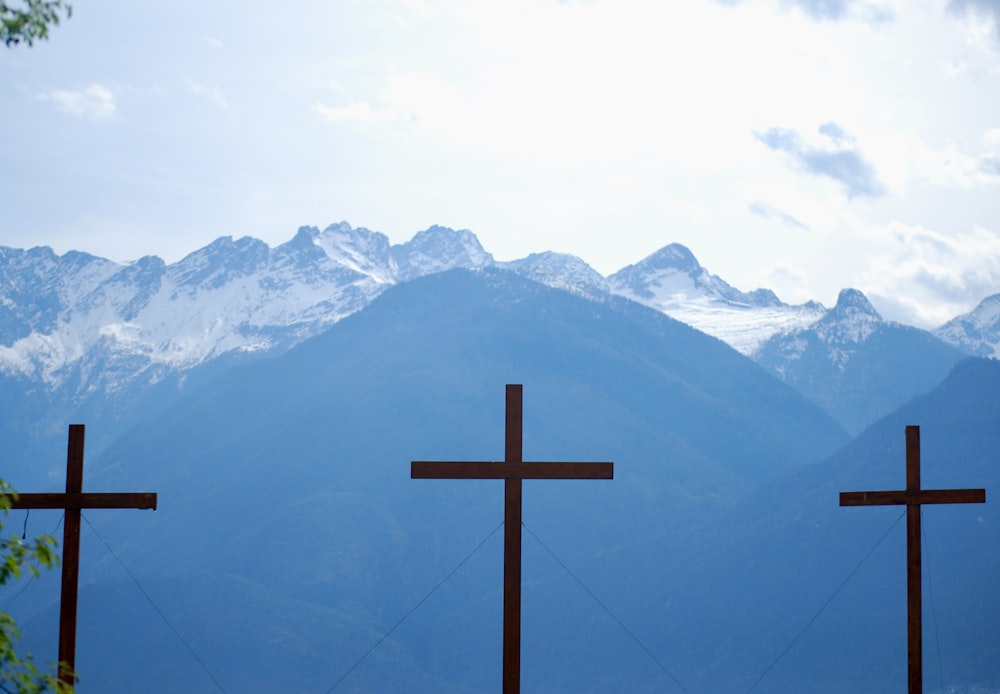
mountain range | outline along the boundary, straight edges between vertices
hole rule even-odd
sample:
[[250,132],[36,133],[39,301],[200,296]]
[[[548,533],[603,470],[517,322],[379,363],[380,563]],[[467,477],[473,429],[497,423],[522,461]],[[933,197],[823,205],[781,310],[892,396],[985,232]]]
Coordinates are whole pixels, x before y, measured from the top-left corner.
[[[674,243],[605,278],[577,257],[547,252],[503,264],[494,260],[471,231],[432,226],[405,243],[392,245],[384,234],[342,222],[322,229],[302,226],[291,240],[274,248],[257,239],[224,237],[170,265],[151,255],[125,265],[76,251],[59,256],[46,246],[25,250],[0,247],[0,378],[37,388],[46,408],[60,410],[67,418],[90,415],[86,401],[114,396],[123,406],[164,380],[181,387],[191,372],[213,362],[224,364],[278,354],[360,310],[391,285],[448,269],[498,267],[599,302],[618,295],[645,304],[718,338],[811,395],[831,379],[814,371],[843,372],[854,351],[885,352],[876,342],[888,331],[907,353],[932,352],[914,359],[915,366],[931,368],[909,388],[906,377],[890,386],[891,394],[859,415],[834,414],[853,432],[934,384],[961,355],[992,356],[1000,353],[1000,294],[985,299],[972,313],[956,318],[930,333],[884,321],[857,290],[849,290],[831,310],[817,303],[786,305],[770,290],[739,291],[701,266],[689,249]],[[861,299],[866,310],[848,315],[844,297]]]
[[[927,487],[994,486],[998,475],[1000,361],[964,356],[990,343],[989,299],[949,339],[883,320],[860,292],[845,289],[834,308],[784,305],[766,289],[742,294],[703,269],[688,250],[674,244],[606,279],[572,256],[545,253],[497,264],[470,232],[433,227],[398,247],[377,233],[344,225],[301,230],[291,242],[272,249],[258,241],[222,239],[171,266],[150,258],[123,266],[86,255],[4,249],[4,300],[0,455],[4,477],[26,492],[63,484],[67,416],[88,423],[87,491],[157,491],[159,510],[85,512],[78,664],[82,692],[347,691],[494,692],[499,684],[502,486],[494,480],[409,480],[410,459],[496,460],[503,454],[503,384],[523,382],[525,459],[616,461],[615,480],[525,482],[523,691],[901,692],[905,690],[905,582],[898,509],[840,509],[837,491],[903,486],[903,426],[922,424]],[[997,516],[989,502],[981,508],[928,508],[926,562],[938,648],[926,647],[928,691],[1000,691],[996,624]],[[57,576],[0,595],[24,628],[25,644],[43,663],[54,658]],[[33,512],[23,520],[28,534],[58,529],[58,512]],[[739,337],[738,348],[683,317],[684,307]]]
[[[256,239],[223,237],[171,265],[152,255],[124,265],[76,251],[59,256],[46,246],[24,250],[0,247],[0,370],[30,377],[55,387],[79,374],[79,389],[99,388],[110,393],[121,387],[126,374],[92,373],[87,364],[95,360],[131,362],[139,377],[153,384],[168,371],[188,369],[228,353],[280,352],[357,311],[392,284],[453,268],[503,267],[547,285],[597,300],[616,294],[646,304],[725,341],[743,354],[754,355],[768,338],[813,326],[830,312],[820,304],[786,305],[767,288],[743,293],[707,271],[684,245],[670,244],[646,258],[605,278],[577,257],[549,252],[506,263],[496,262],[472,233],[435,226],[416,234],[409,242],[391,246],[386,235],[342,222],[323,229],[303,226],[290,241],[273,248]],[[938,328],[933,334],[970,355],[994,356],[1000,346],[1000,294],[985,299],[977,309]],[[855,341],[868,336],[854,330]]]

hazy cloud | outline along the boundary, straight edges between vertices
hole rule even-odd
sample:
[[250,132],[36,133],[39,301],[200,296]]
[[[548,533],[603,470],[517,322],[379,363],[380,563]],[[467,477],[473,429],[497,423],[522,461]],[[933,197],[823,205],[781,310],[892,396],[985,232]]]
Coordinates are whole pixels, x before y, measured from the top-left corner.
[[346,106],[331,107],[323,104],[317,104],[313,106],[313,110],[320,114],[328,120],[336,122],[364,122],[369,123],[389,121],[395,116],[391,111],[377,111],[367,102],[353,102]]
[[1000,177],[1000,155],[987,155],[982,158],[980,164],[981,170],[989,176]]
[[1000,128],[992,128],[983,134],[982,139],[986,147],[994,149],[1000,153]]
[[207,85],[189,80],[186,83],[187,88],[193,93],[206,98],[220,108],[228,108],[228,103],[224,96],[220,87],[216,85]]
[[1000,283],[1000,251],[994,233],[979,226],[960,232],[948,234],[923,227],[894,223],[878,231],[885,246],[882,252],[869,254],[869,267],[860,282],[873,302],[877,299],[880,308],[892,306],[884,315],[906,316],[924,326],[937,326],[974,306],[984,297],[995,294]]
[[982,140],[987,151],[979,157],[979,170],[990,178],[1000,178],[1000,128],[995,128],[984,133]]
[[845,141],[849,142],[853,142],[853,139],[837,124],[833,122],[829,122],[819,126],[818,130],[821,134],[825,135],[838,144]]
[[830,178],[841,184],[849,197],[878,197],[885,194],[885,188],[873,166],[868,162],[856,146],[856,141],[837,124],[832,122],[821,125],[818,130],[826,141],[818,145],[807,143],[796,131],[782,128],[771,128],[763,132],[754,132],[754,136],[772,150],[783,152],[789,156],[797,167],[810,173]]
[[764,218],[776,219],[788,225],[798,229],[807,230],[809,227],[801,221],[768,203],[764,201],[755,201],[747,204],[747,208],[751,213]]
[[1000,0],[949,0],[947,7],[950,13],[961,15],[972,14],[978,16],[987,18],[991,23],[998,39],[1000,39]]
[[782,4],[786,6],[795,6],[799,8],[809,16],[815,19],[824,20],[837,20],[845,17],[853,4],[857,4],[852,0],[783,0]]
[[96,119],[108,119],[116,116],[116,104],[114,96],[108,88],[98,84],[92,84],[80,91],[54,90],[42,95],[55,103],[64,112],[77,116]]
[[[892,13],[886,9],[862,0],[778,0],[782,8],[796,8],[812,19],[819,21],[838,21],[853,16],[874,23],[881,23],[892,19]],[[714,0],[720,5],[731,7],[743,4],[744,0]]]

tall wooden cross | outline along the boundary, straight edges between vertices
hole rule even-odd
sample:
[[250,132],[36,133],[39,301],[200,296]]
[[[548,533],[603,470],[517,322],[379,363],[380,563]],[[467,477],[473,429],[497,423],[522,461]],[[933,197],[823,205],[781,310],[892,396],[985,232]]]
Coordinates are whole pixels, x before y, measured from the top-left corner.
[[505,479],[503,613],[503,694],[518,694],[520,690],[521,576],[522,479],[613,479],[613,462],[522,462],[522,386],[507,384],[506,392],[505,458],[503,462],[469,462],[411,461],[411,478],[440,479]]
[[920,489],[920,438],[918,426],[906,426],[906,490],[893,491],[841,492],[840,497],[840,506],[907,505],[907,582],[908,606],[908,694],[922,694],[922,604],[921,581],[921,504],[970,503],[985,503],[985,488],[971,489],[925,490]]
[[121,508],[156,509],[157,497],[156,493],[86,493],[82,492],[85,431],[84,424],[69,425],[67,462],[66,493],[31,493],[19,494],[16,500],[11,500],[11,509],[65,509],[64,521],[58,657],[59,661],[59,680],[71,687],[74,683],[81,516],[83,508]]

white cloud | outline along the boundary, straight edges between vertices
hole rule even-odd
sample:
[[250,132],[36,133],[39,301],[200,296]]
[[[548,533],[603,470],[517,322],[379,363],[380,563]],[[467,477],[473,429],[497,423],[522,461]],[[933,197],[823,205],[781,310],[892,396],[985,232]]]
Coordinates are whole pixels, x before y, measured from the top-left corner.
[[417,11],[423,14],[427,14],[429,11],[426,0],[400,0],[401,4],[412,10]]
[[752,214],[769,219],[776,219],[789,226],[798,229],[807,230],[808,226],[793,216],[765,201],[761,200],[756,200],[747,203],[747,208]]
[[1000,178],[1000,170],[996,170],[996,162],[1000,161],[1000,129],[989,129],[978,142],[970,136],[961,144],[945,135],[945,142],[938,146],[931,145],[918,133],[886,129],[880,131],[878,136],[866,141],[866,151],[877,168],[882,179],[894,194],[905,195],[910,183],[923,182],[946,188],[973,188],[996,184]]
[[939,231],[923,227],[892,223],[881,229],[874,230],[869,238],[872,244],[867,267],[859,280],[864,291],[891,317],[929,327],[937,326],[968,310],[984,297],[996,293],[1000,283],[1000,246],[997,233],[977,225],[963,233],[949,235]]
[[221,89],[218,85],[208,85],[197,82],[191,80],[187,80],[186,85],[189,91],[196,95],[204,97],[217,106],[221,108],[228,108],[228,103]]
[[114,95],[107,87],[94,83],[79,91],[55,90],[45,93],[43,97],[56,103],[59,108],[65,112],[77,116],[96,119],[110,119],[117,115],[116,103]]
[[993,0],[949,0],[948,5],[949,11],[956,15],[964,17],[968,39],[970,45],[987,47],[993,41],[1000,37],[1000,4]]
[[836,181],[842,185],[848,197],[877,197],[885,194],[885,188],[876,170],[857,147],[855,139],[834,122],[828,122],[818,127],[818,132],[824,136],[823,141],[814,144],[809,142],[796,131],[773,127],[763,132],[755,132],[754,136],[770,149],[786,153],[800,169],[815,175],[824,176]]
[[990,153],[1000,153],[1000,128],[992,128],[984,133],[982,139],[985,146]]
[[377,111],[366,101],[353,102],[346,106],[340,106],[334,107],[323,104],[315,104],[312,109],[328,120],[335,122],[361,122],[366,123],[385,122],[393,119],[395,115],[393,111],[387,110]]
[[966,187],[994,184],[1000,180],[1000,171],[991,165],[1000,157],[1000,148],[990,147],[976,156],[959,150],[956,146],[952,145],[936,150],[924,145],[914,144],[912,152],[919,169],[918,173],[931,182]]

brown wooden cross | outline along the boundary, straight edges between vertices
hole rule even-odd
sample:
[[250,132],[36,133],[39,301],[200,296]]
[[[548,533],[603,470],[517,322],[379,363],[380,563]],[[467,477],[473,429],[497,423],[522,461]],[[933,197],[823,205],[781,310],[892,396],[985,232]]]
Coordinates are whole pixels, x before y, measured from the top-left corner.
[[85,431],[84,424],[69,425],[67,462],[66,493],[31,493],[19,494],[16,500],[11,500],[11,509],[65,509],[64,523],[59,634],[59,681],[71,686],[74,682],[81,515],[84,508],[121,508],[156,509],[157,497],[156,493],[82,493]]
[[840,506],[907,505],[907,575],[908,611],[908,694],[922,694],[922,604],[921,581],[921,504],[970,503],[985,503],[985,488],[971,489],[925,490],[920,489],[920,439],[918,426],[906,426],[906,490],[891,491],[841,492],[840,497]]
[[506,392],[505,458],[503,462],[471,462],[411,461],[411,478],[440,479],[504,479],[505,483],[503,617],[503,694],[518,694],[520,690],[521,576],[522,479],[613,479],[613,462],[522,462],[522,385],[507,384]]

